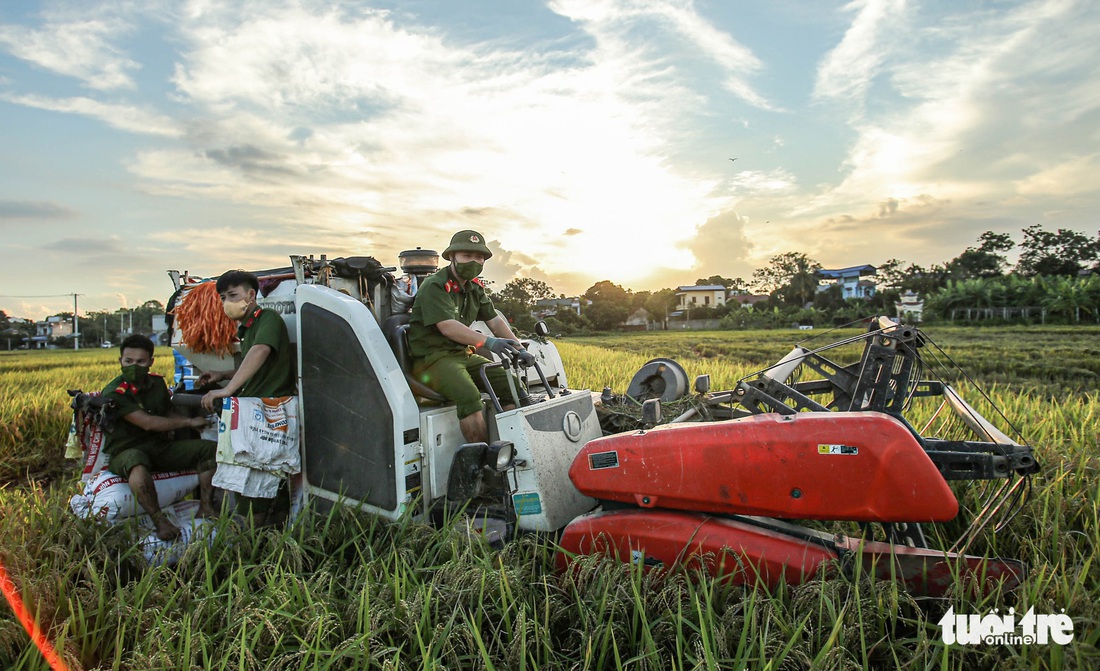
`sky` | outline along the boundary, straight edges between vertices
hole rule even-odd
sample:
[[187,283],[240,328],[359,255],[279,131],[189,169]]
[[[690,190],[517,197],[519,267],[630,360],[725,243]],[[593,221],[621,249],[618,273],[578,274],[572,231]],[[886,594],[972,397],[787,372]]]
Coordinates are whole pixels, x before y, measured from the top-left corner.
[[44,0],[1,0],[0,10],[0,310],[31,319],[71,310],[76,292],[81,313],[168,299],[170,268],[208,277],[236,267],[255,270],[287,266],[290,254],[371,255],[394,267],[400,251],[420,246],[441,251],[457,229],[480,230],[494,252],[484,275],[500,285],[517,276],[544,280],[558,293],[574,295],[605,279],[636,291],[688,284],[715,274],[748,279],[778,253],[801,251],[830,269],[896,259],[923,265],[951,260],[986,231],[1009,233],[1018,243],[1029,224],[1096,234],[1100,197],[1100,6],[1096,1],[732,0],[325,0]]

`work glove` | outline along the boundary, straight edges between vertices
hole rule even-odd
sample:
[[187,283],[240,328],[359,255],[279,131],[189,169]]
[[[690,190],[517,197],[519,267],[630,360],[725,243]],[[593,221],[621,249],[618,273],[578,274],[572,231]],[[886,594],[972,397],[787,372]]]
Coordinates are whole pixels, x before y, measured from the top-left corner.
[[525,349],[520,349],[518,353],[515,356],[517,362],[523,366],[528,367],[533,366],[536,360],[534,355]]
[[509,339],[492,337],[488,337],[485,341],[485,347],[505,361],[509,363],[520,353],[527,353],[522,349],[522,344],[517,341]]

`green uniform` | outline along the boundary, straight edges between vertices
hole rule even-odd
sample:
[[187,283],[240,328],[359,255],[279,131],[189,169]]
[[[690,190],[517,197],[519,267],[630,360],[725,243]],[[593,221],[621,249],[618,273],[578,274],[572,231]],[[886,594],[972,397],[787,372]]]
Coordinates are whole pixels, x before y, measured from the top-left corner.
[[124,381],[121,375],[104,387],[102,395],[114,400],[119,418],[113,429],[105,438],[104,452],[109,456],[108,471],[127,478],[135,466],[142,465],[152,471],[159,472],[194,469],[201,471],[212,470],[215,466],[216,442],[197,439],[171,440],[171,432],[147,431],[123,418],[139,409],[151,415],[166,417],[172,410],[170,395],[163,376],[150,373],[140,388]]
[[270,309],[258,308],[239,326],[238,336],[241,340],[241,354],[245,357],[252,346],[261,344],[270,346],[273,350],[258,371],[248,379],[236,395],[246,397],[272,397],[291,396],[296,394],[295,351],[291,346],[287,329],[284,321],[278,313]]
[[[476,321],[487,321],[497,316],[493,305],[480,281],[476,279],[467,281],[465,287],[453,276],[449,265],[424,280],[420,285],[413,303],[408,335],[409,350],[413,361],[413,373],[418,379],[456,404],[459,418],[463,418],[481,410],[482,406],[479,388],[481,381],[477,371],[488,359],[471,353],[469,347],[449,339],[440,332],[437,326],[439,322],[454,319],[467,326]],[[511,396],[505,370],[498,367],[487,371],[491,386],[504,405],[509,403]],[[515,380],[517,391],[521,389],[519,381]]]
[[[286,324],[278,313],[270,309],[258,308],[240,324],[238,332],[241,342],[241,354],[245,357],[252,346],[260,344],[269,346],[273,349],[260,368],[243,386],[237,395],[244,397],[276,397],[296,395],[296,353],[290,342]],[[268,499],[238,495],[235,510],[239,514],[279,512],[288,507],[284,496],[278,495],[276,499]],[[280,487],[280,492],[286,492],[285,480]]]

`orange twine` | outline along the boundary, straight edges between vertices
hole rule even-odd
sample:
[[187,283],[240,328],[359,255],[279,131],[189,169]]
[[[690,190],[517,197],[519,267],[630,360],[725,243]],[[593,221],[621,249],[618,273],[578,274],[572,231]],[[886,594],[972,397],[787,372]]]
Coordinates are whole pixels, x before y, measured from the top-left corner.
[[194,352],[200,354],[212,353],[221,356],[232,356],[231,346],[236,340],[236,325],[223,311],[221,301],[213,281],[208,281],[186,287],[182,293],[174,311],[182,336],[183,342]]

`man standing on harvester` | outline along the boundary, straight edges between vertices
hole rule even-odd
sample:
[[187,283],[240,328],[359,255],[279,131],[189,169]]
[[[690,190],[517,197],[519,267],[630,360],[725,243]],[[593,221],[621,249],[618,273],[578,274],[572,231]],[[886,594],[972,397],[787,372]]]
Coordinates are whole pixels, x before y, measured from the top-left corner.
[[[485,263],[492,255],[480,234],[472,229],[455,233],[442,255],[450,264],[424,280],[420,285],[413,303],[408,338],[414,377],[456,404],[462,433],[467,442],[488,442],[488,431],[482,411],[479,368],[492,361],[474,353],[476,348],[483,346],[503,359],[507,363],[514,359],[525,365],[534,364],[534,356],[525,350],[504,318],[497,314],[479,277]],[[503,405],[511,396],[507,376],[512,374],[506,368],[494,367],[487,371],[490,384]],[[512,376],[522,405],[531,401],[521,382]],[[488,337],[470,328],[471,323],[481,320],[494,335]]]
[[212,503],[216,442],[199,439],[174,439],[172,432],[178,429],[203,429],[208,423],[205,417],[182,417],[173,410],[169,391],[163,377],[149,371],[153,363],[154,343],[146,336],[135,334],[126,338],[120,345],[121,374],[102,389],[102,395],[115,401],[120,420],[106,436],[104,451],[109,457],[107,467],[110,472],[126,478],[136,499],[155,524],[157,537],[162,540],[172,540],[180,535],[180,530],[161,510],[151,473],[193,469],[197,470],[200,488],[200,506],[198,515],[202,517],[216,517]]

